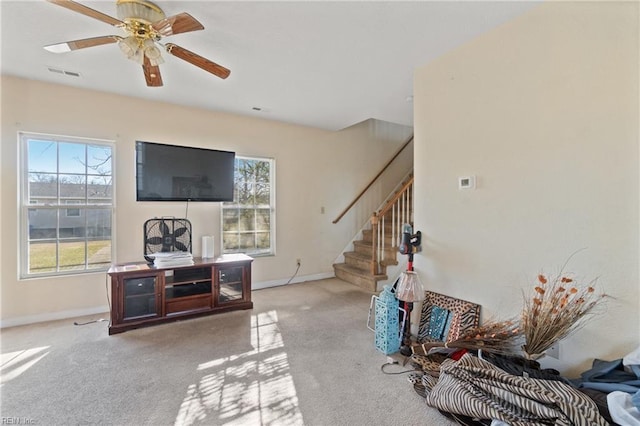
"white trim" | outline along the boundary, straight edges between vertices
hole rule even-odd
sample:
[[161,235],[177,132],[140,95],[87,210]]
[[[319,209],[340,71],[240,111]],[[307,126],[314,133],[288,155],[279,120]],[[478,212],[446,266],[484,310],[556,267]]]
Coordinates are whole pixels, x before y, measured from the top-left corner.
[[[81,317],[89,315],[104,314],[109,319],[109,306],[95,306],[97,307],[82,309],[76,309],[65,311],[55,312],[51,312],[44,314],[30,315],[19,317],[0,320],[0,328],[16,327],[22,325],[34,324],[42,322],[53,321],[65,319]],[[319,274],[296,276],[289,283],[289,279],[285,279],[256,282],[252,283],[251,290],[260,290],[264,288],[276,287],[289,284],[293,284],[310,281],[322,280],[335,277],[335,272],[324,272]]]
[[[116,144],[115,140],[48,134],[23,131],[18,131],[19,156],[18,209],[19,226],[18,259],[18,279],[23,280],[47,276],[60,276],[73,275],[74,272],[57,270],[59,266],[59,259],[56,258],[56,271],[41,274],[29,271],[29,212],[30,208],[39,209],[45,209],[58,212],[67,211],[67,203],[60,203],[60,195],[56,194],[56,201],[54,205],[29,204],[29,150],[28,146],[31,139],[56,143],[56,160],[58,164],[55,174],[59,177],[61,173],[59,169],[60,156],[58,152],[60,143],[75,143],[84,145],[85,162],[87,162],[88,146],[95,146],[105,147],[110,150],[111,160],[111,204],[97,204],[89,203],[86,192],[84,203],[76,204],[71,204],[73,209],[85,210],[90,209],[109,210],[111,222],[111,232],[109,236],[111,243],[111,260],[115,262],[115,249],[116,245],[115,234],[115,209],[116,191],[115,187],[116,177]],[[81,269],[80,273],[86,272],[88,273],[95,272],[91,269]],[[86,243],[89,239],[86,235],[80,239]],[[89,181],[85,182],[85,190],[88,186]],[[60,242],[60,237],[56,236],[55,240]],[[85,166],[85,176],[89,175]],[[85,268],[88,267],[85,256]],[[57,228],[61,226],[58,221]]]
[[[110,310],[107,306],[100,306],[91,308],[71,310],[33,315],[19,317],[2,320],[0,320],[0,328],[5,328],[38,323],[72,318],[98,314],[105,314],[108,319]],[[335,273],[332,271],[330,272],[294,277],[289,283],[289,279],[282,279],[258,282],[252,283],[252,290],[257,290],[285,285],[331,278],[335,278]]]
[[[225,204],[231,204],[236,207],[229,207],[229,209],[239,208],[245,205],[236,203],[234,190],[234,202],[224,202],[220,203],[220,233],[219,237],[221,254],[230,253],[243,253],[252,256],[276,256],[276,225],[277,221],[276,214],[276,161],[274,157],[249,156],[236,153],[234,168],[234,185],[236,180],[235,172],[238,171],[236,167],[238,159],[260,161],[269,163],[269,183],[270,197],[269,201],[270,219],[270,225],[269,229],[270,235],[270,246],[268,251],[260,251],[256,252],[236,250],[225,251],[224,240],[224,231],[225,227],[224,218]],[[257,208],[253,207],[254,211]]]
[[309,281],[313,281],[323,279],[334,278],[336,273],[332,272],[328,272],[310,275],[301,276],[295,277],[289,283],[289,279],[282,279],[252,283],[252,290],[256,290],[273,287],[303,282]]
[[72,310],[25,316],[1,320],[0,321],[0,328],[5,328],[24,325],[72,318],[98,314],[106,314],[107,318],[109,318],[109,310],[108,306],[100,306],[91,308]]

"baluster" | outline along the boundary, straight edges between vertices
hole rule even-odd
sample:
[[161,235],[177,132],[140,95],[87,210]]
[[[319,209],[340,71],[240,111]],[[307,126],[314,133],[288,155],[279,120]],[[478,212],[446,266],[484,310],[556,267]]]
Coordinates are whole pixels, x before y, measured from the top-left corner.
[[392,205],[391,212],[392,221],[391,228],[391,233],[392,231],[391,240],[391,246],[392,248],[395,247],[396,230],[395,225],[395,210]]
[[379,228],[381,229],[381,233],[380,244],[378,252],[379,262],[378,272],[379,274],[382,267],[382,263],[384,260],[385,235],[385,223],[386,219],[385,216],[382,216],[381,225]]
[[402,225],[401,206],[401,202],[400,198],[398,198],[395,203],[396,205],[398,221],[397,223],[398,235],[398,245],[402,234]]
[[406,223],[410,223],[410,215],[409,202],[408,191],[405,191],[404,194],[406,210],[405,215],[406,213]]
[[414,213],[414,209],[413,211],[414,205],[414,199],[415,201],[414,193],[414,187],[413,182],[410,186],[410,201],[411,211],[410,216],[411,222],[409,223],[413,223]]
[[405,203],[404,196],[404,192],[403,192],[400,197],[399,200],[401,206],[402,218],[402,222],[405,223],[406,221]]
[[377,255],[376,250],[377,244],[378,222],[378,218],[377,213],[374,212],[371,219],[372,229],[372,241],[371,264],[371,271],[374,276],[376,273],[377,267]]

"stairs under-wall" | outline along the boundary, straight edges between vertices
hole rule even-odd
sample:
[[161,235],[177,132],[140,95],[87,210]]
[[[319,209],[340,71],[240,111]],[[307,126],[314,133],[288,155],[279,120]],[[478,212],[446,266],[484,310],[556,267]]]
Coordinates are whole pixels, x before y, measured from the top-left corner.
[[[393,220],[394,213],[389,209],[384,215],[384,222],[380,216],[380,224],[384,223],[384,229],[382,233],[384,240],[382,253],[378,269],[374,265],[373,229],[369,228],[362,231],[362,238],[353,242],[353,250],[343,252],[344,262],[333,264],[334,272],[336,277],[353,284],[367,291],[374,293],[379,291],[379,282],[388,280],[387,270],[390,265],[398,265],[398,257],[402,255],[397,251],[401,235],[397,220]],[[410,193],[405,199],[407,211],[406,216],[410,219],[412,225],[412,194]],[[413,182],[412,174],[407,181],[403,182],[400,186],[405,187]],[[390,197],[391,201],[398,196],[400,192],[396,192]],[[396,230],[392,231],[395,225]]]
[[387,280],[386,269],[387,264],[397,264],[397,260],[394,260],[397,251],[397,247],[393,247],[388,236],[389,249],[385,250],[386,257],[382,267],[382,273],[374,274],[372,271],[373,267],[372,254],[373,250],[372,241],[372,230],[363,230],[363,239],[352,242],[355,250],[343,253],[345,262],[333,264],[336,277],[353,284],[366,290],[372,292],[377,292],[378,281]]

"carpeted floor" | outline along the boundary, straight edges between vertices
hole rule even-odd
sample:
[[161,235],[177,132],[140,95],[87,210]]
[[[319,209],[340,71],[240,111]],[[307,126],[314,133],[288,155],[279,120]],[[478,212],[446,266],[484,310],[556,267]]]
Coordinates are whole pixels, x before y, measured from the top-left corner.
[[[108,337],[108,320],[81,325],[73,324],[108,318],[108,314],[2,329],[2,379],[0,407],[3,423],[47,425],[194,425],[454,425],[415,393],[405,374],[384,374],[379,367],[388,360],[373,344],[374,335],[366,326],[370,295],[338,279],[329,279],[253,291],[254,309],[204,317],[139,329]],[[386,368],[387,373],[406,369],[401,364]]]

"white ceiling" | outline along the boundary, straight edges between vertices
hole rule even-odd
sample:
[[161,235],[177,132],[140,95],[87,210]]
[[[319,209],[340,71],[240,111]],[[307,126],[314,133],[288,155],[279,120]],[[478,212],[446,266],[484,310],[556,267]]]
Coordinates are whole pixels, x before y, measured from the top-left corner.
[[[205,30],[165,37],[162,41],[175,43],[230,69],[232,75],[223,80],[173,56],[164,53],[165,63],[160,65],[164,86],[152,88],[146,86],[141,66],[125,58],[115,44],[94,47],[61,54],[45,51],[41,46],[60,42],[112,34],[123,35],[120,29],[42,0],[12,1],[1,0],[1,70],[3,74],[177,104],[252,116],[332,130],[340,129],[371,118],[407,125],[413,125],[411,96],[414,69],[533,7],[535,2],[511,1],[486,2],[480,1],[389,1],[280,1],[156,1],[168,16],[187,11],[204,25]],[[85,5],[116,18],[115,1],[79,1]],[[51,72],[48,67],[79,73],[79,78]]]

